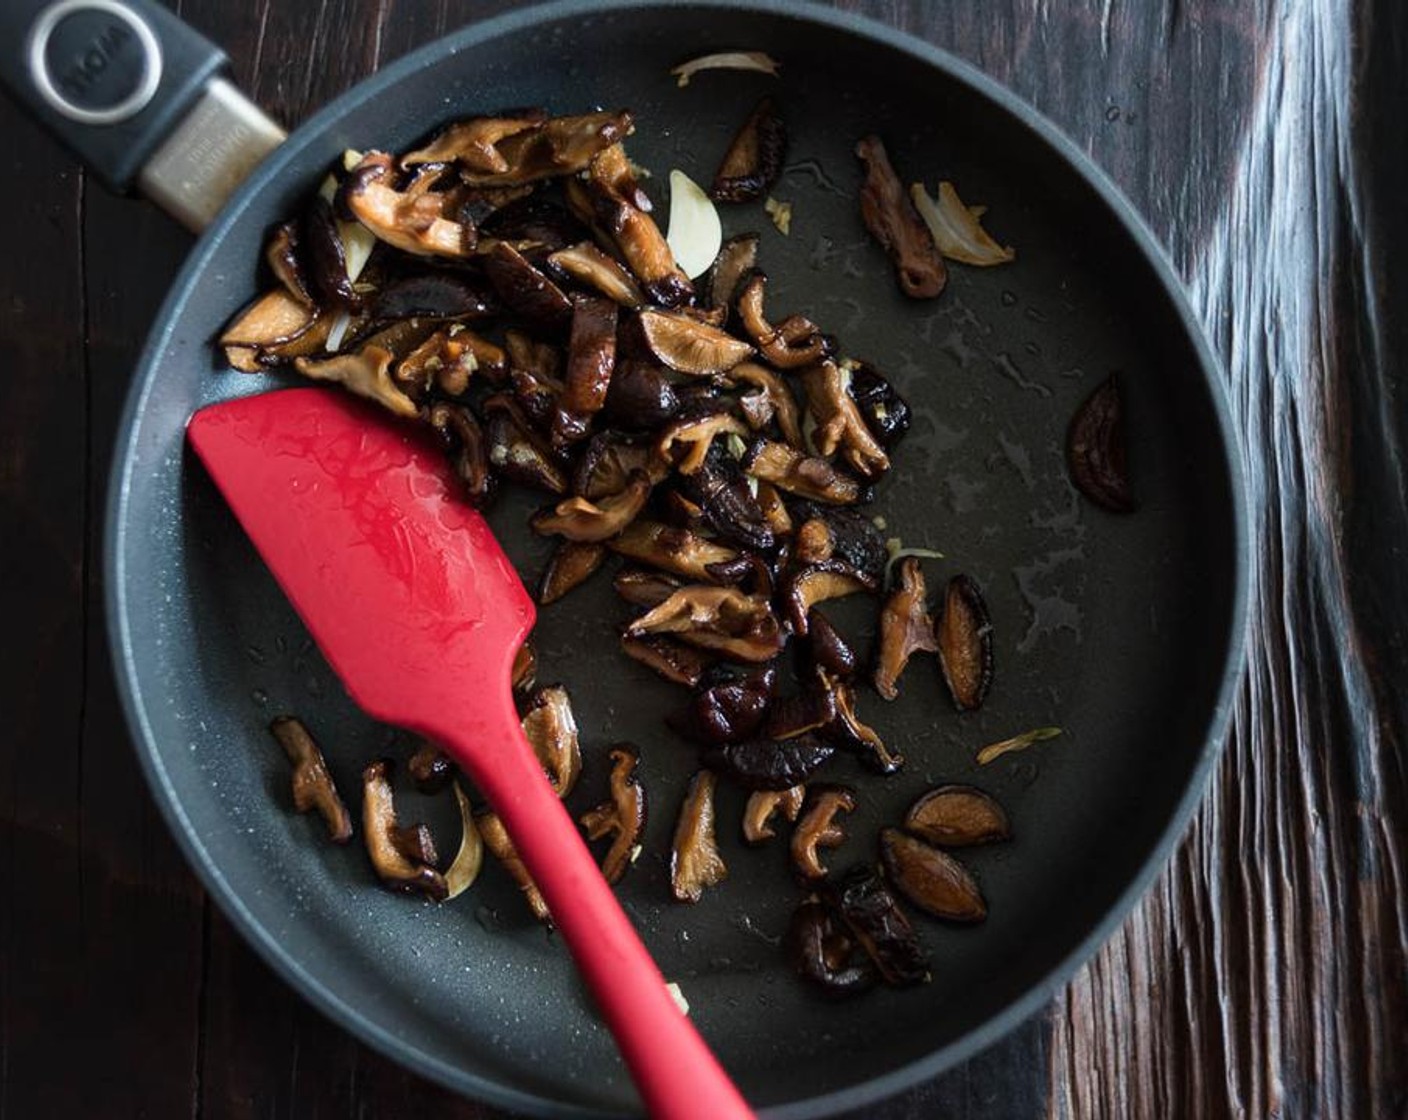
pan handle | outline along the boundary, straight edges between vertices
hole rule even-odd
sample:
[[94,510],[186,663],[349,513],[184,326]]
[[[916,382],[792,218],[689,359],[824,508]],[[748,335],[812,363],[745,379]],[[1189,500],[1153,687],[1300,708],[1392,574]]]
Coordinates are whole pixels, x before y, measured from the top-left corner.
[[23,107],[88,165],[110,189],[125,193],[135,186],[188,228],[202,230],[257,163],[285,137],[284,131],[220,75],[229,61],[221,50],[153,0],[0,0],[0,82]]

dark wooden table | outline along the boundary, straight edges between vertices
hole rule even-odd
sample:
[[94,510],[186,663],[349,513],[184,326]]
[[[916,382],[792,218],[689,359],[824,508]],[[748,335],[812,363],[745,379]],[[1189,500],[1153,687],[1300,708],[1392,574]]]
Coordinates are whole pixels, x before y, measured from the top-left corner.
[[[1401,254],[1408,250],[1408,8],[1393,0],[864,0],[846,4],[968,57],[1056,120],[1113,175],[1167,246],[1225,363],[1252,484],[1256,547],[1250,665],[1219,775],[1175,861],[1122,930],[1044,1014],[965,1066],[869,1115],[899,1117],[1408,1117],[1408,574],[1408,465],[1397,377],[1408,349]],[[7,172],[0,187],[0,613],[7,632],[0,653],[0,1117],[497,1116],[401,1071],[320,1018],[240,944],[182,862],[144,787],[116,705],[102,617],[100,516],[118,410],[143,336],[190,241],[145,203],[113,199],[11,108],[0,102]],[[379,65],[444,31],[507,5],[466,0],[184,0],[180,12],[230,51],[239,83],[289,126]]]

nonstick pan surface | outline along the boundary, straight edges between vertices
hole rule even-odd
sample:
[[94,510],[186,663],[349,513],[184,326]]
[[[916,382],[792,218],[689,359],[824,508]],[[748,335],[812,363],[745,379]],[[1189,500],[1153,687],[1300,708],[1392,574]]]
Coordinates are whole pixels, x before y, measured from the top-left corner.
[[[931,589],[961,570],[984,586],[996,629],[996,686],[981,713],[955,713],[931,658],[915,662],[894,705],[866,694],[861,714],[909,758],[900,775],[880,780],[839,759],[828,776],[857,786],[860,803],[832,867],[873,857],[876,832],[927,787],[951,780],[981,785],[1009,809],[1015,840],[968,853],[991,913],[976,929],[918,920],[934,961],[931,984],[830,1004],[791,976],[777,943],[796,900],[783,844],[749,851],[736,838],[741,795],[720,791],[720,834],[730,878],[693,907],[668,901],[668,839],[695,753],[662,724],[681,694],[614,651],[623,609],[602,577],[539,615],[540,679],[568,685],[588,762],[573,804],[578,810],[605,796],[606,747],[622,738],[640,744],[651,812],[644,853],[618,890],[664,973],[683,987],[694,1020],[751,1101],[778,1116],[814,1116],[875,1100],[961,1060],[1030,1014],[1114,928],[1163,864],[1195,804],[1221,740],[1241,661],[1246,563],[1240,476],[1217,372],[1158,249],[1126,205],[1070,145],[1007,92],[942,53],[862,21],[793,7],[568,4],[532,9],[463,30],[393,65],[310,119],[254,175],[195,249],[165,307],[132,390],[117,459],[107,534],[111,628],[129,719],[158,800],[213,895],[254,946],[305,996],[361,1037],[430,1078],[514,1108],[565,1115],[632,1110],[636,1098],[562,946],[532,921],[505,875],[492,866],[461,900],[438,907],[381,890],[359,845],[331,847],[316,820],[290,812],[286,762],[265,729],[273,715],[297,713],[323,741],[338,785],[355,800],[362,764],[380,754],[404,757],[406,737],[368,720],[351,705],[182,441],[186,419],[203,404],[285,383],[223,370],[210,341],[257,289],[262,237],[347,147],[399,149],[454,116],[530,103],[567,113],[598,105],[635,110],[631,155],[655,174],[646,184],[663,213],[666,172],[676,166],[707,182],[734,127],[763,91],[778,94],[792,132],[788,173],[773,193],[794,203],[791,236],[782,237],[757,206],[723,209],[727,232],[760,231],[772,308],[806,313],[888,374],[915,408],[915,422],[873,507],[893,536],[946,554],[925,564]],[[953,267],[948,292],[933,302],[907,301],[857,219],[855,138],[879,131],[904,179],[952,179],[1019,259],[998,270]],[[1077,497],[1063,470],[1064,431],[1075,407],[1113,369],[1123,373],[1137,514],[1113,518]],[[715,72],[679,90],[668,68],[707,49],[764,49],[783,61],[782,78]],[[492,516],[502,541],[530,579],[550,548],[525,530],[532,501],[514,497]],[[980,769],[972,757],[982,743],[1053,723],[1064,736]],[[428,819],[448,846],[457,834],[452,805],[405,792],[403,814]],[[875,606],[848,602],[833,617],[865,647]]]

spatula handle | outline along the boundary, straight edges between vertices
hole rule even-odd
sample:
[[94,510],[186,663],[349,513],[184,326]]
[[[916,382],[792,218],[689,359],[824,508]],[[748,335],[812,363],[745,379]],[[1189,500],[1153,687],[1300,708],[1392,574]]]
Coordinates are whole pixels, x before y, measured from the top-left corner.
[[[535,881],[617,1041],[650,1115],[668,1120],[733,1120],[754,1115],[671,995],[660,972],[600,872],[570,816],[551,787],[525,739],[510,699],[504,698],[502,717],[491,720],[504,746],[485,760],[484,742],[460,745],[441,737],[443,747],[462,762],[503,822],[521,859]],[[474,721],[482,735],[487,729],[486,712],[480,707]]]

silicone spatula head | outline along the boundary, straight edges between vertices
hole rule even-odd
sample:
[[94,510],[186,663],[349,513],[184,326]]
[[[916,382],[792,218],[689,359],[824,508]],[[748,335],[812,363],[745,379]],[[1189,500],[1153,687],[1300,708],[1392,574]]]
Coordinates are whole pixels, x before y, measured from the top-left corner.
[[354,700],[372,716],[434,736],[439,713],[463,715],[466,686],[505,691],[513,657],[534,622],[534,605],[484,519],[463,501],[443,453],[420,430],[392,422],[370,406],[340,392],[308,387],[239,398],[202,409],[189,421],[188,440]]

